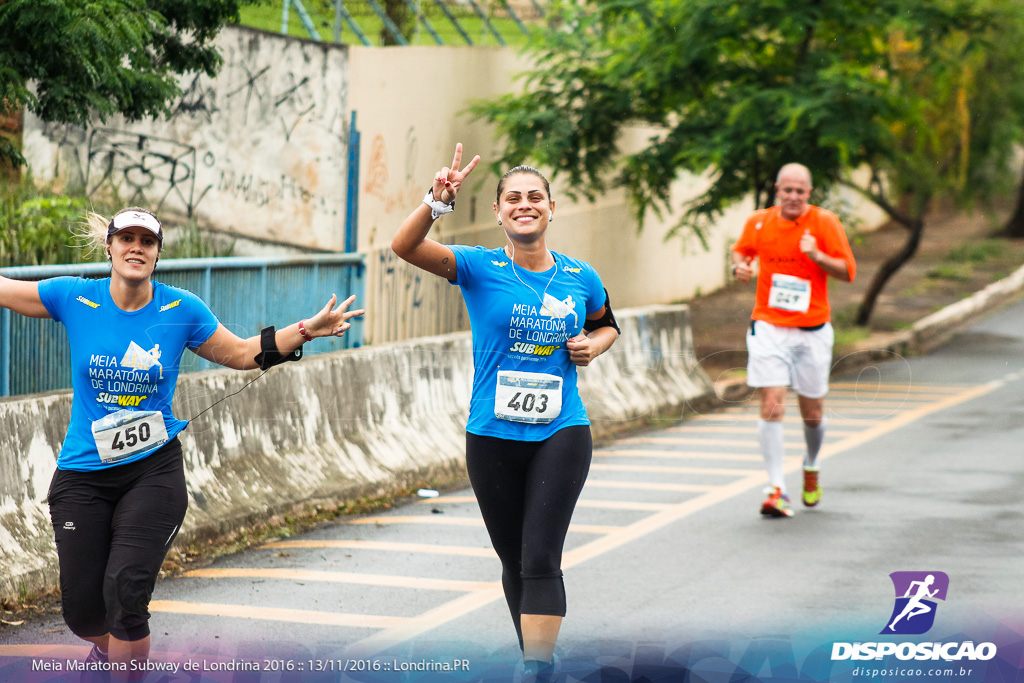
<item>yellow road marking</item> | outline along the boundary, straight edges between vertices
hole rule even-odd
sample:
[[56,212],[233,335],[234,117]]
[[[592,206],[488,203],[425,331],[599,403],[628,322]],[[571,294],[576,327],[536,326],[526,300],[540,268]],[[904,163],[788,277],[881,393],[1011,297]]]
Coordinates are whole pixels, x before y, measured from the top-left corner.
[[707,485],[666,483],[656,482],[636,482],[605,480],[599,480],[587,478],[584,491],[587,487],[600,488],[607,488],[639,490],[683,492],[701,492],[715,490],[719,486]]
[[[687,445],[743,447],[757,448],[757,441],[752,439],[725,439],[673,437],[648,437],[624,439],[616,443],[626,446],[637,444],[672,445]],[[804,445],[803,439],[786,442],[786,445],[795,447]],[[595,452],[595,455],[605,452],[605,448]],[[828,435],[832,436],[831,430]]]
[[209,568],[189,571],[182,575],[186,578],[264,578],[305,582],[324,582],[366,585],[429,590],[466,592],[481,590],[493,587],[497,582],[470,581],[391,575],[269,568]]
[[[676,505],[567,552],[563,556],[563,568],[570,568],[637,539],[696,512],[762,485],[769,479],[764,472],[758,472]],[[352,650],[366,654],[379,652],[437,627],[503,597],[500,590],[490,590],[470,594],[413,618],[399,626],[376,633],[354,644]],[[992,382],[962,392],[931,404],[909,410],[897,417],[875,425],[839,442],[825,445],[818,458],[828,458],[861,445],[933,413],[983,395],[1002,385],[1002,382]],[[792,461],[785,468],[789,473],[801,467],[799,461]]]
[[668,459],[701,459],[747,461],[762,462],[762,456],[758,454],[750,455],[727,453],[703,452],[692,452],[634,449],[611,449],[593,453],[595,457],[612,456],[635,457],[644,457]]
[[[756,426],[749,427],[737,425],[733,426],[701,425],[693,425],[689,427],[670,427],[662,430],[668,432],[705,433],[726,433],[735,434],[739,433],[756,434],[757,430]],[[784,424],[784,432],[791,434],[803,434],[802,427],[798,422],[791,421]],[[839,430],[828,428],[828,435],[832,437],[841,437],[855,435],[858,431]]]
[[[760,420],[760,415],[756,413],[736,413],[729,413],[702,415],[693,418],[694,420],[723,422],[742,421],[747,422]],[[830,424],[853,425],[862,425],[871,421],[866,420],[861,420],[834,418],[829,419]]]
[[18,645],[0,645],[0,657],[16,657],[63,660],[72,659],[84,659],[91,649],[91,645],[65,645],[22,644]]
[[970,384],[951,385],[917,384],[912,383],[904,384],[878,384],[871,382],[853,382],[841,381],[830,384],[832,390],[842,390],[849,391],[853,390],[864,391],[901,391],[931,393],[936,393],[954,391],[961,391],[977,386]]
[[[360,525],[377,524],[375,525],[408,524],[470,527],[484,528],[484,523],[482,518],[451,517],[430,515],[402,516],[397,515],[393,516],[381,516],[361,518],[349,521],[349,524]],[[569,524],[569,532],[605,534],[622,527],[597,525]]]
[[661,466],[634,465],[593,464],[590,470],[605,471],[652,472],[691,474],[717,475],[728,476],[745,476],[750,474],[750,470],[738,469],[716,468],[683,467]]
[[[465,582],[481,586],[460,597],[414,617],[395,617],[343,614],[303,610],[167,601],[155,601],[149,606],[152,611],[174,612],[316,624],[376,628],[383,630],[356,643],[351,649],[357,652],[378,652],[504,597],[499,584],[492,582]],[[741,478],[718,487],[625,482],[588,481],[586,486],[614,488],[618,487],[697,491],[703,494],[684,502],[663,506],[655,513],[625,527],[601,527],[609,530],[601,537],[565,553],[563,557],[563,568],[570,568],[650,533],[698,511],[764,484],[768,478],[762,471],[668,467],[637,467],[599,464],[592,467],[599,470],[679,472],[713,474],[729,474]],[[825,444],[819,457],[828,458],[870,441],[930,414],[985,394],[1000,386],[1003,382],[991,382],[904,412],[894,418],[874,424],[838,442]],[[298,548],[355,548],[487,557],[494,557],[492,549],[421,544],[362,541],[279,541],[262,547],[269,549]],[[786,473],[800,468],[800,458],[787,458]],[[435,523],[430,517],[416,516],[417,523]],[[740,415],[733,418],[756,419],[756,415]],[[380,580],[399,581],[402,577],[384,577]],[[693,425],[678,430],[690,431],[701,426]],[[366,518],[359,523],[374,523],[372,518]],[[396,518],[380,517],[393,522]],[[833,420],[833,423],[853,421]]]
[[[656,503],[625,501],[610,501],[581,499],[577,501],[576,507],[595,509],[608,509],[642,511],[651,511],[664,509],[672,505],[667,503]],[[442,496],[436,499],[422,501],[418,504],[457,503],[475,503],[477,499],[473,496]]]
[[256,606],[159,600],[150,602],[149,611],[154,612],[237,618],[320,625],[378,629],[390,629],[398,627],[409,621],[409,617],[401,617],[353,614]]
[[277,541],[260,547],[268,550],[285,549],[315,548],[326,549],[358,549],[463,556],[495,558],[494,549],[465,546],[439,545],[427,544],[357,540],[341,541],[297,541]]
[[[899,400],[908,399],[921,401],[935,398],[931,395],[915,396],[911,396],[906,393],[886,392],[870,390],[870,391],[836,389],[832,388],[825,400],[827,405],[829,396],[843,397],[862,396],[866,399],[886,399]],[[947,391],[935,391],[934,396],[940,397],[949,395]]]

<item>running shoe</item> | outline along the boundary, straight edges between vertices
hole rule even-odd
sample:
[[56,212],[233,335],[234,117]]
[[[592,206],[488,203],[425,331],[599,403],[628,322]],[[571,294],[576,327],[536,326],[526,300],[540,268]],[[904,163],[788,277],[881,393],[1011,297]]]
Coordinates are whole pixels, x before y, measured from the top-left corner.
[[782,493],[780,487],[767,487],[764,492],[769,495],[762,505],[761,510],[761,514],[765,516],[776,517],[792,517],[794,513],[790,506],[790,501],[788,496]]
[[822,494],[821,488],[818,482],[818,477],[819,469],[816,467],[804,467],[803,472],[803,485],[802,500],[804,505],[808,507],[814,507],[820,502]]
[[84,661],[86,663],[102,663],[104,664],[109,662],[109,658],[108,654],[101,651],[95,643]]

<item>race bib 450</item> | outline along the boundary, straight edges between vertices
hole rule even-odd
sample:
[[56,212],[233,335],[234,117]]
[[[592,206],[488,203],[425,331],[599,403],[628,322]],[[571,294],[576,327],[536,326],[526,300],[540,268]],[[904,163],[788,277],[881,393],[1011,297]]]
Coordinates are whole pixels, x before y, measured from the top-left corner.
[[120,410],[97,420],[92,423],[92,431],[101,461],[108,464],[117,462],[160,446],[168,441],[168,435],[164,423],[162,414],[158,411],[142,411]]

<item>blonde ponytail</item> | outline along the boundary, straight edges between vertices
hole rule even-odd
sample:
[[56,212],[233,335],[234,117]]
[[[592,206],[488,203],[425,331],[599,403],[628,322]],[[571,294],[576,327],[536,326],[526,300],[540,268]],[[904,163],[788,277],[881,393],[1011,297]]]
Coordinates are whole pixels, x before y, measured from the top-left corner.
[[104,257],[107,238],[107,231],[110,219],[91,211],[86,214],[85,220],[72,226],[71,232],[77,238],[79,247],[87,250],[87,254],[91,255],[97,251],[104,252]]

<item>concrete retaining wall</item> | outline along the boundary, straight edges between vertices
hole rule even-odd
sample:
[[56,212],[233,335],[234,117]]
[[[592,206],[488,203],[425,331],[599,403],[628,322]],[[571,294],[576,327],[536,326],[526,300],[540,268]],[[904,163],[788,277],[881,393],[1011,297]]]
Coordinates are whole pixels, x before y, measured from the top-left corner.
[[[272,516],[317,504],[335,504],[364,495],[390,493],[425,479],[440,482],[464,476],[464,426],[468,411],[473,370],[468,332],[309,357],[274,369],[256,383],[195,419],[182,436],[191,505],[178,544],[226,533]],[[681,418],[687,406],[713,400],[713,386],[695,361],[687,306],[655,306],[618,313],[623,333],[616,345],[592,366],[581,370],[581,388],[598,440],[626,427]],[[0,402],[0,546],[0,601],[56,586],[56,558],[45,498],[70,413],[71,392],[59,392]],[[182,376],[175,398],[175,414],[189,419],[259,374],[218,370]]]

